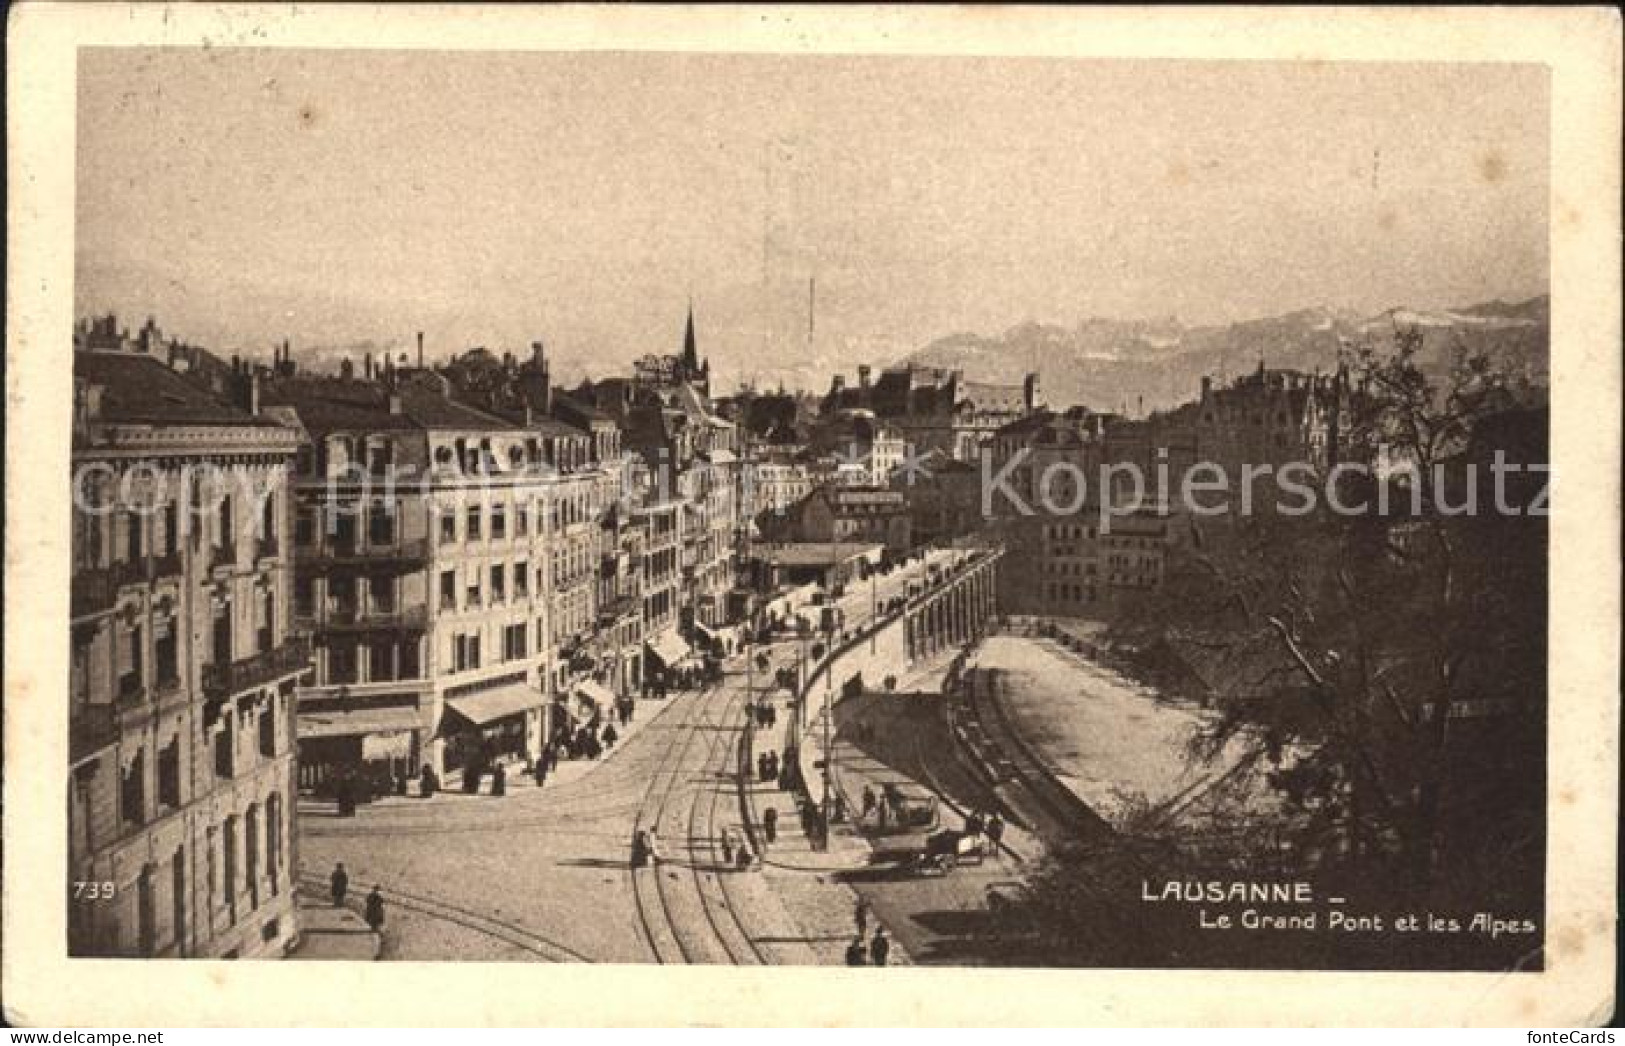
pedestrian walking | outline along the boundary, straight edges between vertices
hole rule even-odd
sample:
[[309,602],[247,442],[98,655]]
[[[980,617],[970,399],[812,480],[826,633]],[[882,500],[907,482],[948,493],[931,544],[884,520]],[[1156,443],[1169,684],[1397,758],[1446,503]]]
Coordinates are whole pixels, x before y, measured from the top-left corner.
[[869,906],[865,898],[859,897],[855,903],[854,910],[854,920],[858,936],[860,941],[867,932],[867,928],[869,912]]
[[385,921],[384,902],[379,887],[376,883],[373,889],[365,900],[365,918],[367,923],[375,933],[381,933]]
[[731,829],[724,827],[721,836],[721,847],[723,858],[724,866],[732,866],[734,859],[734,841]]
[[506,774],[504,764],[498,762],[493,768],[491,793],[493,797],[505,796]]
[[606,749],[612,749],[619,737],[613,722],[606,725],[603,734],[603,742]]
[[890,946],[883,927],[877,927],[870,944],[869,951],[873,965],[879,967],[886,966],[889,954]]
[[976,836],[983,834],[984,824],[984,820],[980,812],[973,811],[966,820],[964,828],[967,835]]
[[420,777],[420,796],[426,799],[432,797],[438,789],[439,784],[438,779],[432,767],[425,763],[421,768]]
[[866,785],[863,790],[861,799],[862,803],[862,809],[860,817],[866,820],[873,814],[877,803],[877,798],[872,788]]
[[847,948],[845,954],[846,966],[865,966],[867,962],[866,950],[863,936],[859,935],[853,939]]
[[737,849],[735,860],[735,866],[738,871],[743,872],[748,870],[752,867],[753,861],[753,855],[749,848],[749,846],[742,842]]
[[348,885],[348,875],[342,862],[338,862],[331,874],[330,881],[331,898],[335,908],[343,905]]
[[637,869],[643,867],[650,862],[650,847],[647,833],[641,829],[634,832],[630,850],[630,868]]
[[764,812],[763,823],[765,841],[770,844],[776,842],[776,836],[778,815],[776,808],[770,807]]
[[646,832],[646,842],[648,859],[651,864],[658,868],[661,858],[657,826],[652,825]]

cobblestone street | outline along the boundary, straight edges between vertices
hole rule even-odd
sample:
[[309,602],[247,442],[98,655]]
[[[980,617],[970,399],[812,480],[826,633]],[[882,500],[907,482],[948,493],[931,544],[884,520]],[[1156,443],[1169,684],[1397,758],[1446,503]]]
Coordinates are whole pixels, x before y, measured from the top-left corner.
[[[777,668],[797,663],[803,643],[789,639],[764,648],[771,662],[764,673],[736,656],[718,685],[660,700],[641,700],[624,739],[600,759],[565,762],[539,790],[524,775],[513,775],[507,796],[442,792],[429,799],[388,796],[360,808],[354,818],[338,818],[331,804],[311,801],[301,806],[301,889],[309,900],[325,899],[327,874],[341,860],[361,893],[378,884],[389,908],[380,958],[766,964],[838,964],[851,935],[855,895],[841,873],[867,860],[868,846],[850,835],[841,854],[816,855],[794,829],[790,797],[780,798],[780,838],[767,864],[743,871],[730,867],[721,851],[722,832],[747,838],[738,778],[746,699],[775,701],[781,726],[790,720],[790,692],[769,685]],[[897,595],[941,557],[933,556],[871,586],[858,586],[840,601],[852,627],[867,620],[870,603]],[[629,869],[629,840],[638,827],[657,829],[663,859],[657,868]],[[762,789],[781,796],[771,784],[748,787],[754,820],[766,809]],[[892,961],[907,962],[907,948],[899,944]]]

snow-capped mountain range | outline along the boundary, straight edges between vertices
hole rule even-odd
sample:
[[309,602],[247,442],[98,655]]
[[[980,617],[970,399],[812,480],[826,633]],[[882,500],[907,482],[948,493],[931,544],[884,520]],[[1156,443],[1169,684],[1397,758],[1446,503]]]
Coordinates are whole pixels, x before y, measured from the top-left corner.
[[1546,385],[1549,371],[1549,298],[1542,296],[1518,303],[1493,302],[1433,311],[1400,306],[1372,316],[1323,306],[1221,326],[1185,326],[1177,320],[1125,321],[1091,318],[1071,328],[1033,322],[1019,324],[998,337],[959,333],[939,339],[899,361],[961,369],[969,380],[1018,382],[1026,372],[1039,372],[1048,401],[1057,404],[1081,403],[1096,409],[1134,413],[1189,401],[1198,394],[1201,377],[1210,374],[1221,381],[1256,368],[1261,360],[1269,367],[1329,371],[1336,368],[1340,349],[1346,346],[1387,342],[1398,328],[1416,327],[1424,333],[1424,364],[1444,364],[1456,344],[1487,352],[1502,366],[1534,384]]

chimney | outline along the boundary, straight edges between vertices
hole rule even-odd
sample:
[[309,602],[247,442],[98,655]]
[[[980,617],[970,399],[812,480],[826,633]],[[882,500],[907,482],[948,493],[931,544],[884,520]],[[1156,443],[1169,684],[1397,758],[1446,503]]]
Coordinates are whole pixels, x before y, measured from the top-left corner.
[[248,375],[247,396],[247,409],[252,416],[258,417],[260,413],[260,375],[257,368]]
[[353,379],[354,372],[353,363],[348,357],[341,361],[340,368],[340,378],[345,381],[349,381]]
[[374,378],[374,364],[372,352],[368,351],[364,357],[364,374],[366,379],[370,381]]
[[858,367],[858,375],[860,388],[866,390],[870,387],[871,368],[869,364],[860,364]]
[[1209,398],[1212,391],[1212,379],[1211,375],[1204,375],[1201,379],[1201,394],[1203,399]]
[[421,370],[424,366],[424,334],[421,330],[417,332],[417,367]]

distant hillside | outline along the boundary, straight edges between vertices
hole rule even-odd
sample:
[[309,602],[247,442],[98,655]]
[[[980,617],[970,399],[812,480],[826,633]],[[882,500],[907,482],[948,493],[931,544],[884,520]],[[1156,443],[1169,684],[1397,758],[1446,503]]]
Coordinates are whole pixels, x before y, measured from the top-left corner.
[[1340,347],[1364,342],[1387,343],[1397,327],[1421,327],[1424,335],[1424,363],[1446,362],[1455,344],[1489,352],[1501,365],[1542,386],[1549,382],[1549,298],[1542,296],[1520,303],[1493,302],[1434,312],[1398,307],[1372,317],[1320,307],[1223,326],[1187,327],[1175,319],[1128,322],[1092,318],[1073,328],[1028,322],[993,337],[962,333],[941,338],[905,358],[909,362],[960,369],[972,380],[1015,382],[1028,372],[1039,372],[1047,401],[1056,405],[1084,404],[1099,410],[1138,410],[1172,406],[1194,399],[1205,373],[1223,379],[1256,368],[1261,358],[1268,366],[1309,371],[1335,369]]

